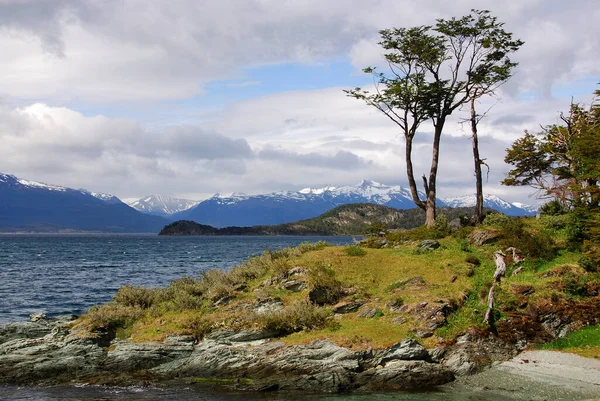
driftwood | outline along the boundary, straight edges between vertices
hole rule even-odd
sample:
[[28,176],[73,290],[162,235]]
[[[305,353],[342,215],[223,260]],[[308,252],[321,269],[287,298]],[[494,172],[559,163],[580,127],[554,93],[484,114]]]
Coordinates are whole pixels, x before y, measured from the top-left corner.
[[513,271],[512,276],[516,276],[525,270],[525,268],[526,267],[522,266]]
[[488,308],[486,311],[484,318],[484,322],[488,323],[490,326],[493,325],[493,307],[495,299],[494,291],[495,289],[495,284],[493,284],[490,289],[488,295]]
[[505,259],[506,255],[501,251],[499,250],[495,252],[493,256],[496,267],[496,268],[493,279],[495,283],[499,283],[501,278],[505,276],[506,272],[506,266]]
[[520,255],[519,254],[517,249],[513,247],[510,247],[505,250],[506,253],[511,253],[513,263],[516,264],[523,262],[526,259]]
[[[502,277],[505,277],[507,268],[506,265],[506,254],[500,250],[493,253],[495,254],[493,256],[496,267],[493,279],[494,282],[491,287],[488,294],[487,301],[488,308],[487,309],[484,318],[484,322],[488,323],[491,327],[493,324],[493,309],[495,300],[495,296],[494,292],[496,283],[500,283]],[[516,264],[524,260],[524,259],[519,256],[516,249],[514,247],[510,247],[505,251],[512,254],[512,259]],[[513,276],[524,270],[523,266],[513,272]]]

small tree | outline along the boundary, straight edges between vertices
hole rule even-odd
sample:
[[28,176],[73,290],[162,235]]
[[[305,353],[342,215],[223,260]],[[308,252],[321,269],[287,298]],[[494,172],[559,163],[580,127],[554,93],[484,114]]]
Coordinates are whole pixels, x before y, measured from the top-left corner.
[[[597,184],[600,180],[600,107],[595,102],[587,109],[579,104],[572,103],[568,114],[561,114],[560,118],[563,124],[556,124],[543,127],[542,131],[534,135],[526,132],[522,138],[517,139],[507,151],[505,162],[514,166],[502,184],[509,186],[529,186],[539,191],[542,198],[553,198],[561,202],[565,208],[579,207],[590,208],[600,208],[600,189]],[[596,95],[600,97],[600,91],[595,91]]]
[[[422,26],[410,28],[397,28],[380,31],[382,40],[380,44],[385,51],[384,57],[389,67],[387,73],[379,72],[373,67],[364,68],[364,72],[373,74],[375,81],[375,93],[358,88],[345,91],[350,96],[363,101],[368,105],[376,108],[400,127],[405,139],[405,157],[408,181],[414,203],[426,212],[426,226],[434,227],[436,213],[437,175],[439,160],[441,136],[447,119],[456,109],[476,98],[488,93],[510,77],[512,70],[516,64],[507,57],[524,43],[519,40],[513,40],[512,35],[503,29],[503,25],[487,11],[473,10],[463,18],[439,19],[435,26]],[[426,120],[432,120],[434,130],[429,175],[422,174],[425,199],[419,198],[412,162],[412,144],[418,128]]]

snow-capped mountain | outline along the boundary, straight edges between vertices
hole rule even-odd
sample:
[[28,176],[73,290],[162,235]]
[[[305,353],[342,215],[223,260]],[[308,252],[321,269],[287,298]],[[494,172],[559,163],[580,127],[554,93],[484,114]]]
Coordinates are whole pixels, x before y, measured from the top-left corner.
[[199,201],[166,197],[159,195],[150,195],[137,199],[125,199],[125,203],[137,210],[144,213],[161,216],[169,216],[189,209],[197,205]]
[[[538,207],[529,205],[519,202],[511,203],[501,198],[494,195],[484,195],[484,207],[490,208],[511,216],[535,215],[537,213]],[[476,204],[476,195],[466,195],[468,196],[445,198],[441,200],[448,206],[454,208],[461,207],[474,207]]]
[[124,203],[122,200],[117,197],[113,195],[104,193],[96,192],[89,192],[85,190],[81,190],[81,191],[86,192],[98,199],[110,204],[117,204]]
[[18,178],[12,175],[0,174],[0,231],[47,231],[51,232],[68,230],[116,232],[158,232],[168,221],[162,218],[143,214],[122,203],[119,199],[111,195],[91,192],[81,189],[75,189],[42,183]]
[[338,186],[328,186],[321,188],[305,188],[298,191],[283,191],[259,195],[249,195],[236,193],[228,195],[217,194],[186,211],[175,214],[172,218],[193,220],[199,223],[220,227],[235,225],[239,226],[266,225],[285,223],[315,217],[339,205],[354,203],[375,203],[399,209],[407,209],[415,207],[409,190],[400,186],[391,186],[368,180],[364,180],[356,185]]

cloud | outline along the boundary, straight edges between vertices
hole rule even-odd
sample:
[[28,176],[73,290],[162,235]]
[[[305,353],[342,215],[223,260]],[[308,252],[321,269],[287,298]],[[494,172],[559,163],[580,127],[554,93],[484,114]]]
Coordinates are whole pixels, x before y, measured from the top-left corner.
[[357,170],[373,163],[363,159],[351,152],[347,151],[339,151],[332,155],[325,155],[314,152],[303,154],[280,149],[266,148],[258,153],[258,158],[260,159],[285,162],[286,164],[320,168],[321,169],[332,169]]
[[417,4],[411,1],[381,0],[375,4],[357,0],[284,2],[273,0],[255,0],[222,2],[189,0],[157,1],[130,0],[122,2],[59,0],[4,0],[0,5],[0,89],[3,95],[18,99],[38,99],[51,104],[81,103],[110,104],[129,102],[146,103],[154,101],[186,99],[203,94],[205,85],[215,80],[238,79],[243,83],[255,83],[245,77],[244,68],[294,62],[307,64],[342,58],[350,59],[358,70],[368,65],[381,63],[378,30],[395,26],[410,26],[433,23],[436,18],[460,16],[474,7],[491,9],[515,36],[524,39],[526,44],[516,57],[521,64],[515,78],[502,90],[513,95],[527,90],[548,98],[553,85],[600,74],[600,45],[598,41],[600,12],[593,2],[580,0],[562,3],[534,0],[511,2],[500,7],[492,0],[464,0],[441,4],[436,0],[425,0]]

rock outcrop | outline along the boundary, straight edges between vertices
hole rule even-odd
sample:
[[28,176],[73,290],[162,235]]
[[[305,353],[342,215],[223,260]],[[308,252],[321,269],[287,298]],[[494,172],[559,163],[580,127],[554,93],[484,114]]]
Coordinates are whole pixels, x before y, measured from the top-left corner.
[[68,319],[51,319],[43,317],[36,321],[9,325],[0,330],[0,383],[54,384],[66,382],[85,383],[111,383],[111,378],[121,380],[126,376],[130,383],[136,383],[136,378],[143,377],[144,381],[179,380],[197,381],[201,378],[229,383],[237,388],[247,390],[266,390],[332,392],[355,390],[412,389],[438,385],[454,380],[454,374],[440,359],[436,361],[424,347],[414,340],[405,339],[385,350],[350,350],[325,340],[315,341],[309,344],[288,346],[275,339],[269,339],[270,333],[250,331],[222,331],[213,333],[200,342],[190,336],[172,336],[161,342],[136,343],[113,338],[109,343],[93,338],[83,338],[69,328]]

